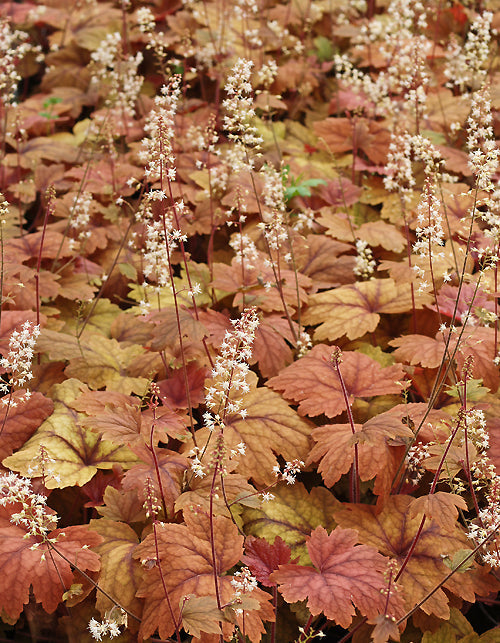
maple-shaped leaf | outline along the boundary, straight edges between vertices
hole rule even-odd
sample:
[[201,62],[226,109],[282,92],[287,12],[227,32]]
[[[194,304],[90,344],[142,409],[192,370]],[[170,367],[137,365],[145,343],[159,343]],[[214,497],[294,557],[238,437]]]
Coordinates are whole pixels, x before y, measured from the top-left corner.
[[400,253],[406,246],[406,240],[404,236],[395,226],[380,220],[364,223],[356,230],[356,236],[365,241],[372,247],[379,246],[396,253]]
[[333,509],[338,505],[338,501],[327,489],[320,487],[314,487],[309,494],[303,484],[296,482],[293,486],[281,484],[273,489],[273,499],[263,503],[260,508],[245,508],[242,516],[246,533],[274,542],[278,535],[290,548],[292,557],[300,557],[301,562],[309,562],[305,545],[305,539],[317,526],[322,525],[330,529],[334,526]]
[[[350,339],[355,339],[375,330],[380,320],[380,314],[392,314],[408,312],[412,309],[411,291],[407,284],[397,284],[391,279],[372,279],[365,282],[358,282],[315,294],[310,296],[308,306],[302,318],[303,322],[308,325],[320,324],[313,335],[319,340],[329,339],[333,341],[345,335]],[[423,304],[431,301],[430,297],[418,296],[416,300],[416,307],[421,308]]]
[[[140,617],[142,602],[135,596],[143,575],[143,568],[133,556],[139,543],[136,532],[128,525],[124,523],[103,518],[90,521],[90,529],[100,535],[102,542],[92,548],[100,556],[101,564],[99,579],[99,586],[128,610]],[[97,592],[96,599],[96,608],[103,614],[115,605],[102,592]]]
[[75,485],[84,485],[94,476],[98,469],[111,469],[118,464],[127,469],[138,460],[136,456],[123,445],[117,445],[102,439],[98,434],[82,426],[83,417],[70,406],[86,387],[79,381],[72,379],[53,386],[54,413],[42,423],[38,429],[19,451],[3,460],[3,465],[30,478],[33,461],[39,456],[41,444],[45,447],[47,453],[54,461],[52,467],[54,475],[49,476],[46,482],[47,488],[62,488]]
[[[286,403],[278,393],[265,388],[257,388],[244,395],[241,403],[247,413],[243,419],[240,415],[230,415],[225,419],[224,444],[227,449],[234,449],[242,441],[246,446],[245,456],[239,460],[237,471],[252,479],[259,484],[271,484],[276,480],[272,469],[277,463],[277,454],[289,461],[296,459],[302,460],[306,457],[310,444],[311,425]],[[198,444],[205,444],[211,434],[207,427],[196,432]],[[186,443],[186,449],[190,449],[190,443]],[[212,450],[211,444],[208,451]]]
[[455,526],[458,515],[458,508],[467,511],[467,504],[463,498],[455,494],[443,492],[437,492],[416,498],[415,497],[409,507],[408,514],[411,517],[424,514],[431,520],[435,520],[445,531],[451,532]]
[[412,365],[419,364],[427,368],[437,368],[441,363],[445,347],[445,341],[442,334],[440,333],[434,338],[417,334],[412,334],[403,336],[390,341],[389,344],[397,349],[393,353],[398,361],[407,362]]
[[[495,351],[495,328],[475,326],[465,331],[461,336],[453,334],[448,344],[447,355],[453,355],[456,361],[458,370],[462,368],[467,357],[471,355],[474,359],[472,367],[472,377],[483,380],[484,385],[494,392],[499,388],[500,376],[497,367],[494,363],[492,357]],[[447,335],[439,331],[434,338],[421,335],[406,335],[390,341],[390,345],[396,347],[394,354],[398,360],[414,365],[419,364],[428,368],[437,368],[441,364],[447,342]],[[456,351],[457,342],[459,345]]]
[[[101,541],[100,536],[90,531],[86,525],[71,526],[64,529],[57,529],[47,533],[47,538],[56,539],[54,547],[38,541],[37,537],[29,535],[21,526],[6,524],[12,514],[21,509],[21,505],[9,504],[0,508],[0,514],[6,519],[0,528],[0,571],[2,578],[0,585],[0,608],[11,620],[16,620],[29,600],[31,586],[36,601],[41,603],[45,611],[49,613],[53,612],[61,601],[64,593],[73,583],[73,571],[71,563],[83,570],[94,571],[99,570],[99,556],[88,549],[88,546],[97,546]],[[58,555],[57,551],[61,552],[70,562]],[[37,549],[31,549],[35,544]]]
[[[284,397],[299,403],[299,413],[315,416],[323,414],[334,418],[346,409],[344,397],[339,378],[331,360],[333,347],[319,343],[309,353],[286,368],[277,376],[266,382],[272,388],[283,392]],[[345,351],[342,355],[341,370],[350,403],[356,398],[363,398],[400,392],[404,374],[400,365],[384,367],[363,353]]]
[[[422,513],[410,516],[410,505],[416,500],[408,495],[388,496],[381,511],[375,506],[345,504],[335,512],[335,519],[343,528],[354,528],[358,531],[360,542],[376,547],[381,554],[395,559],[400,567],[404,562],[421,523]],[[445,530],[435,521],[426,521],[410,558],[401,576],[398,580],[407,609],[411,608],[439,584],[450,571],[443,562],[443,556],[452,556],[457,551],[468,547],[470,543],[460,525],[456,521],[451,530]],[[471,602],[475,602],[475,591],[480,594],[487,593],[494,584],[485,571],[476,565],[468,574],[454,575],[444,583],[444,588]],[[420,608],[427,614],[433,614],[442,619],[448,619],[450,614],[447,594],[440,587]]]
[[54,408],[53,401],[38,392],[32,393],[29,398],[25,398],[26,390],[18,390],[13,393],[9,404],[0,406],[0,461],[11,454],[28,440],[42,423],[52,412]]
[[[155,448],[155,458],[150,450],[144,444],[141,446],[137,445],[132,449],[141,461],[130,468],[123,477],[122,485],[124,490],[136,489],[140,497],[145,501],[145,486],[148,479],[152,482],[156,495],[160,502],[164,500],[166,509],[171,516],[173,512],[174,504],[181,491],[184,475],[188,465],[186,457],[178,453],[161,448]],[[158,479],[160,475],[161,489]]]
[[312,434],[316,444],[309,454],[307,464],[320,460],[318,470],[322,475],[326,485],[331,487],[339,480],[341,476],[349,471],[354,461],[354,445],[358,444],[358,474],[361,480],[366,481],[378,476],[375,493],[388,488],[400,464],[405,451],[405,443],[412,439],[414,435],[410,428],[402,423],[400,419],[388,412],[379,414],[362,425],[356,424],[354,436],[350,424],[325,425],[314,430]]
[[249,568],[253,574],[261,584],[270,587],[274,586],[276,583],[270,580],[270,574],[274,571],[278,569],[279,565],[283,565],[290,562],[291,554],[291,550],[279,536],[276,537],[273,544],[262,538],[258,538],[251,536],[247,536],[245,543],[245,554],[242,560]]
[[[94,391],[83,394],[72,407],[93,416],[83,421],[82,425],[96,431],[105,439],[124,444],[130,445],[150,443],[152,437],[155,446],[161,441],[168,442],[170,434],[177,439],[186,436],[187,432],[184,420],[176,413],[167,407],[158,407],[155,411],[155,418],[150,410],[141,411],[139,407],[140,400],[123,395],[121,400],[115,403],[110,399],[110,393],[106,392],[103,397],[103,404],[99,406],[95,397],[101,398],[102,391]],[[90,409],[88,405],[94,403],[96,408]]]
[[[146,638],[158,630],[160,637],[166,638],[174,633],[175,627],[165,594],[158,567],[161,566],[174,618],[178,621],[180,614],[179,603],[183,597],[192,594],[199,597],[214,595],[214,568],[213,564],[210,521],[206,514],[193,511],[185,511],[185,524],[163,524],[157,531],[157,538],[151,533],[138,547],[134,556],[142,561],[151,561],[154,566],[145,574],[138,596],[144,598],[144,609],[140,632],[140,636]],[[243,540],[233,522],[221,516],[212,517],[213,524],[215,560],[215,572],[219,577],[222,585],[224,580],[223,574],[240,560],[243,550],[242,546]]]
[[97,512],[103,517],[113,521],[130,523],[146,521],[146,512],[144,507],[144,503],[138,496],[137,490],[133,489],[126,491],[117,489],[110,485],[105,488],[102,500],[105,505],[96,507]]
[[[262,253],[262,267],[247,269],[242,273],[241,266],[235,259],[230,266],[220,263],[215,263],[213,267],[213,286],[227,293],[236,293],[232,305],[244,307],[255,306],[265,312],[283,311],[283,302],[275,282],[275,277],[272,269],[266,266],[264,262],[265,257]],[[281,269],[280,274],[280,287],[286,304],[291,307],[298,307],[307,301],[307,291],[312,285],[311,279],[305,275],[289,269]]]
[[90,388],[97,389],[105,387],[110,390],[128,394],[132,392],[143,395],[147,387],[148,379],[140,377],[129,377],[127,368],[133,359],[145,351],[142,347],[135,345],[125,347],[115,340],[96,334],[84,334],[82,338],[44,329],[41,334],[37,343],[37,347],[42,353],[46,353],[54,360],[68,360],[69,364],[64,371],[69,378],[79,379],[87,384]]
[[356,545],[358,539],[356,530],[337,527],[329,534],[323,527],[318,526],[307,539],[307,547],[313,567],[290,564],[283,565],[271,575],[271,579],[278,583],[280,591],[288,603],[307,599],[307,607],[313,616],[323,614],[329,619],[346,628],[350,625],[355,614],[355,606],[363,614],[371,618],[384,611],[386,600],[381,591],[386,584],[383,573],[386,567],[386,560],[375,548],[365,545]]
[[251,364],[258,362],[260,372],[263,377],[268,378],[279,373],[280,370],[293,361],[293,353],[289,344],[293,342],[293,336],[287,320],[279,315],[275,314],[271,314],[264,317],[257,328],[252,349],[252,355]]

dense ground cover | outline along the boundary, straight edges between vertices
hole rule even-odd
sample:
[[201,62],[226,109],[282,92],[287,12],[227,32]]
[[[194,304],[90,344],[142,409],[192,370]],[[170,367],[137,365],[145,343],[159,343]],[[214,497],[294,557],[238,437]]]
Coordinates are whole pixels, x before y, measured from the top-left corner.
[[119,637],[124,641],[306,641],[327,635],[330,641],[499,642],[494,614],[500,583],[500,427],[498,319],[500,75],[496,29],[500,28],[499,2],[332,0],[80,1],[0,4],[0,206],[1,382],[0,453],[0,636],[4,640],[91,641]]

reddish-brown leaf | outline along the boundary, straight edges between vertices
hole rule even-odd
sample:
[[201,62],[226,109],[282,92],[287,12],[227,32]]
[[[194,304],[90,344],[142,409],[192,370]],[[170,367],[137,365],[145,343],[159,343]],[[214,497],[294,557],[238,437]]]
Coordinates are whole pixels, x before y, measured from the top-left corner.
[[[299,412],[312,416],[324,414],[334,418],[346,409],[344,398],[338,376],[331,361],[332,347],[321,344],[316,346],[306,355],[285,369],[277,376],[268,381],[268,385],[277,390],[282,391],[285,397],[299,403]],[[340,366],[350,403],[357,397],[367,397],[401,392],[400,382],[404,376],[402,368],[398,365],[383,367],[377,362],[364,354],[345,351]]]
[[355,149],[357,151],[362,150],[375,165],[385,165],[390,138],[389,132],[375,121],[362,118],[351,119],[347,118],[328,118],[324,120],[314,123],[314,131],[318,137],[320,146],[333,154],[345,152]]
[[290,562],[291,554],[291,550],[279,536],[276,537],[272,545],[264,539],[248,536],[245,542],[245,554],[241,560],[250,568],[252,573],[261,584],[270,587],[276,584],[268,578],[272,572],[278,569],[279,565],[283,565]]
[[137,443],[133,450],[142,461],[131,468],[125,475],[123,479],[123,487],[125,491],[135,489],[140,497],[145,501],[145,484],[149,477],[154,487],[156,496],[160,501],[164,499],[167,512],[172,515],[175,501],[181,492],[184,473],[188,466],[187,460],[183,455],[161,448],[154,450],[161,480],[162,491],[160,490],[155,460],[152,453],[144,444],[140,447]]
[[355,424],[356,433],[353,435],[350,424],[325,425],[314,430],[312,435],[317,444],[311,449],[307,464],[320,460],[318,470],[322,475],[327,486],[333,486],[351,467],[354,460],[354,445],[358,444],[358,453],[359,477],[364,481],[377,477],[376,493],[387,489],[404,455],[405,445],[404,439],[408,440],[413,438],[413,432],[391,413],[387,412],[378,415],[361,425]]
[[[28,400],[23,397],[26,391],[20,390],[13,393],[10,405],[0,405],[0,462],[25,443],[48,416],[53,412],[54,404],[50,399],[38,392],[32,393]],[[4,402],[9,398],[5,397]]]
[[[208,515],[199,511],[184,511],[185,524],[166,524],[157,530],[157,541],[152,533],[138,547],[134,557],[152,565],[150,571],[146,573],[138,595],[144,598],[144,609],[140,632],[140,636],[146,638],[158,630],[160,637],[165,638],[173,634],[175,628],[172,616],[178,621],[183,597],[192,594],[198,597],[215,596],[212,545],[210,538],[211,529]],[[243,552],[243,537],[239,535],[236,525],[230,519],[220,516],[212,517],[213,524],[215,561],[215,572],[219,578],[219,588],[222,604],[229,603],[234,593],[234,588],[231,584],[232,577],[224,574],[239,561]],[[252,641],[258,642],[260,638],[259,628],[263,632],[259,614],[248,612],[245,616],[246,630]],[[254,590],[251,595],[259,600],[262,615],[267,621],[273,618],[272,610],[266,599],[271,597],[260,590]],[[158,567],[161,566],[172,609],[169,609]],[[156,558],[158,550],[160,561]],[[229,635],[232,629],[230,625]]]
[[252,352],[252,363],[258,362],[261,375],[266,378],[274,376],[288,364],[293,361],[293,355],[290,344],[293,340],[293,336],[288,321],[284,318],[277,314],[272,314],[264,317],[261,321],[256,331]]
[[[70,563],[74,564],[84,571],[97,571],[100,565],[98,555],[83,546],[97,546],[101,541],[101,536],[90,531],[86,525],[71,526],[64,529],[56,529],[48,534],[47,538],[56,538],[55,549],[41,542],[36,550],[31,547],[37,543],[38,539],[32,536],[26,537],[26,531],[17,525],[0,526],[0,572],[2,579],[0,586],[0,607],[9,618],[14,620],[18,618],[23,609],[24,604],[28,603],[31,586],[36,601],[41,603],[44,610],[49,613],[53,612],[61,601],[64,593],[72,584],[73,570]],[[20,506],[9,504],[0,509],[0,513],[9,519],[11,513],[19,510]],[[56,551],[61,552],[70,562],[65,561]]]
[[385,600],[380,591],[386,584],[383,573],[387,562],[374,547],[356,544],[358,540],[356,530],[335,528],[329,536],[324,527],[317,527],[307,541],[308,551],[314,568],[291,564],[282,565],[270,578],[278,583],[280,591],[288,603],[306,599],[308,608],[314,617],[322,613],[328,618],[345,628],[349,626],[355,613],[355,606],[363,614],[371,618],[382,612],[385,606]]
[[[410,505],[415,501],[411,496],[389,496],[381,512],[376,506],[344,505],[335,512],[335,519],[341,527],[357,529],[360,541],[377,548],[379,552],[396,560],[399,567],[403,564],[421,523],[422,513],[416,514],[410,517]],[[398,582],[402,589],[401,596],[405,603],[406,608],[410,609],[441,582],[450,571],[442,562],[445,555],[451,557],[459,550],[470,547],[470,543],[459,524],[455,522],[451,530],[445,530],[434,521],[426,521],[411,556]],[[453,576],[444,584],[444,588],[471,602],[475,602],[475,591],[479,594],[489,591],[486,577],[487,572],[475,565],[475,572]],[[441,587],[421,606],[424,612],[447,620],[450,614],[447,595]]]

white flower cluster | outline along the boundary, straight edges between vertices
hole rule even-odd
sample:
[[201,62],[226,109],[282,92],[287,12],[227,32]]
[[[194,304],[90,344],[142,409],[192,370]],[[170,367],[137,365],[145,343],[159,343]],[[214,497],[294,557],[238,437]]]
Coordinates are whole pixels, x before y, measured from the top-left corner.
[[248,235],[239,233],[234,233],[229,241],[229,245],[235,252],[236,261],[244,266],[248,270],[252,270],[260,260],[260,254],[253,240]]
[[90,237],[90,231],[86,229],[90,220],[90,213],[93,200],[93,196],[89,191],[84,191],[74,196],[73,206],[71,212],[70,227],[79,232],[78,239],[84,239]]
[[492,13],[484,10],[483,13],[476,15],[470,25],[466,40],[462,48],[458,43],[455,37],[451,37],[446,54],[447,66],[444,71],[445,75],[449,80],[447,84],[451,87],[458,87],[462,91],[469,87],[473,89],[479,88],[483,84],[487,74],[486,63],[490,54]]
[[102,641],[103,637],[107,636],[111,638],[118,637],[121,633],[120,626],[127,626],[127,615],[125,611],[116,606],[105,614],[105,618],[100,622],[93,618],[89,621],[88,628],[93,638],[98,641]]
[[176,177],[175,162],[175,156],[173,152],[173,142],[175,131],[175,120],[180,94],[181,77],[175,74],[170,80],[169,84],[161,89],[161,95],[156,97],[154,101],[155,105],[148,116],[144,128],[149,137],[142,139],[142,150],[140,154],[140,160],[146,164],[145,175],[151,180],[159,179],[162,183],[167,180],[174,181]]
[[143,83],[143,77],[138,74],[138,68],[143,60],[143,54],[139,51],[133,56],[124,54],[120,32],[114,32],[105,37],[98,48],[91,55],[93,72],[90,84],[99,89],[105,88],[106,94],[106,107],[117,108],[123,113],[131,117],[135,116],[135,104]]
[[481,552],[481,556],[485,563],[490,565],[495,568],[500,568],[500,556],[498,531],[500,528],[500,476],[494,475],[490,485],[489,490],[486,496],[486,507],[479,512],[477,523],[470,523],[467,536],[477,544],[495,532],[497,533],[497,537],[492,539]]
[[[233,597],[233,601],[237,604],[240,602],[243,594],[250,594],[253,590],[258,588],[258,583],[256,578],[251,573],[250,569],[248,567],[244,567],[239,571],[235,572],[231,581],[231,584],[235,589]],[[240,616],[243,610],[237,607],[234,612]]]
[[252,167],[253,163],[247,152],[251,148],[258,149],[262,143],[262,139],[252,121],[255,115],[253,104],[252,87],[250,81],[253,62],[239,58],[235,64],[225,86],[227,97],[223,102],[223,107],[225,111],[223,122],[224,129],[228,132],[228,138],[234,142],[239,153],[239,163],[232,168],[236,172]]
[[476,184],[478,188],[491,191],[496,189],[491,180],[498,169],[500,152],[497,146],[492,125],[493,120],[488,88],[484,86],[478,91],[473,93],[472,100],[471,112],[467,122],[467,148],[469,152],[469,166],[476,178]]
[[286,481],[288,485],[293,485],[296,480],[296,476],[304,466],[304,462],[295,458],[292,462],[286,462],[283,472],[278,464],[273,467],[273,471],[279,480]]
[[366,241],[357,238],[356,243],[356,248],[357,254],[353,271],[356,275],[366,279],[373,275],[376,264],[375,260],[373,258],[373,254],[371,249]]
[[232,331],[227,331],[221,345],[211,374],[213,383],[206,389],[205,401],[207,408],[211,410],[204,414],[205,424],[212,430],[217,426],[223,426],[224,419],[229,414],[239,413],[243,419],[246,415],[246,410],[242,408],[241,396],[250,390],[247,380],[247,375],[249,371],[248,362],[252,354],[252,346],[259,321],[256,308],[245,309],[239,320],[231,320],[234,327]]
[[[430,267],[432,268],[432,262],[443,257],[444,235],[443,222],[440,202],[435,195],[435,186],[433,181],[428,177],[425,182],[422,197],[417,209],[417,223],[416,232],[417,240],[413,245],[413,252],[420,257],[428,259]],[[429,285],[424,279],[425,273],[424,269],[417,264],[412,267],[416,274],[421,280],[419,284],[418,292],[424,292],[428,289]]]
[[[5,506],[8,504],[20,504],[20,510],[11,515],[10,520],[13,524],[21,526],[29,535],[42,538],[47,541],[47,534],[55,528],[57,524],[57,516],[47,513],[46,497],[33,491],[30,479],[22,477],[12,472],[0,474],[0,505]],[[50,542],[55,542],[56,539],[50,539]],[[32,548],[37,548],[35,543]]]
[[28,34],[18,30],[12,30],[8,19],[0,18],[0,57],[1,61],[0,70],[0,102],[4,104],[12,103],[16,97],[17,86],[21,79],[19,72],[19,62],[30,52],[40,50],[27,42]]
[[[337,76],[356,91],[363,94],[372,101],[375,112],[385,117],[408,108],[417,109],[421,115],[426,99],[426,88],[430,80],[425,59],[431,44],[424,34],[427,26],[426,13],[422,3],[414,0],[392,0],[383,17],[377,15],[367,24],[361,27],[357,42],[363,45],[378,42],[380,51],[387,60],[387,69],[373,77],[358,70],[346,55],[334,55],[334,64]],[[393,99],[397,96],[403,96],[403,103]],[[414,34],[415,26],[422,34]]]
[[424,171],[426,176],[433,176],[437,179],[445,180],[451,178],[442,174],[443,158],[430,140],[420,135],[398,134],[392,133],[386,168],[386,175],[384,179],[384,186],[387,191],[398,191],[404,201],[408,201],[416,182],[413,171],[413,161],[420,161],[424,163]]
[[[156,283],[157,288],[171,287],[171,268],[170,261],[172,252],[188,238],[175,226],[173,209],[171,206],[163,212],[159,218],[155,218],[151,202],[158,200],[166,200],[167,196],[160,190],[151,190],[144,198],[136,214],[136,220],[144,225],[144,233],[143,244],[140,250],[143,257],[143,271],[145,278]],[[185,214],[185,206],[183,200],[178,200],[174,205],[178,218]]]
[[[0,393],[8,393],[11,387],[15,386],[22,388],[33,376],[31,369],[36,341],[40,333],[39,326],[27,321],[22,326],[20,331],[13,331],[9,340],[9,352],[6,357],[0,358],[0,366],[11,374],[8,383],[0,381]],[[29,398],[29,391],[24,395]],[[14,404],[11,399],[10,404]]]

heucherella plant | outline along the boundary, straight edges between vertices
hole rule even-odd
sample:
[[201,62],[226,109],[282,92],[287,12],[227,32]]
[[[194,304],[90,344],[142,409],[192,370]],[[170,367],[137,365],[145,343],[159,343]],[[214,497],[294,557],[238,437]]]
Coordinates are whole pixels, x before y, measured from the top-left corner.
[[498,640],[500,463],[499,282],[500,223],[498,7],[494,4],[439,0],[356,0],[346,3],[251,0],[186,0],[175,3],[96,0],[53,2],[47,4],[5,3],[0,7],[0,494],[0,632],[8,640],[256,643],[334,641],[477,642]]

